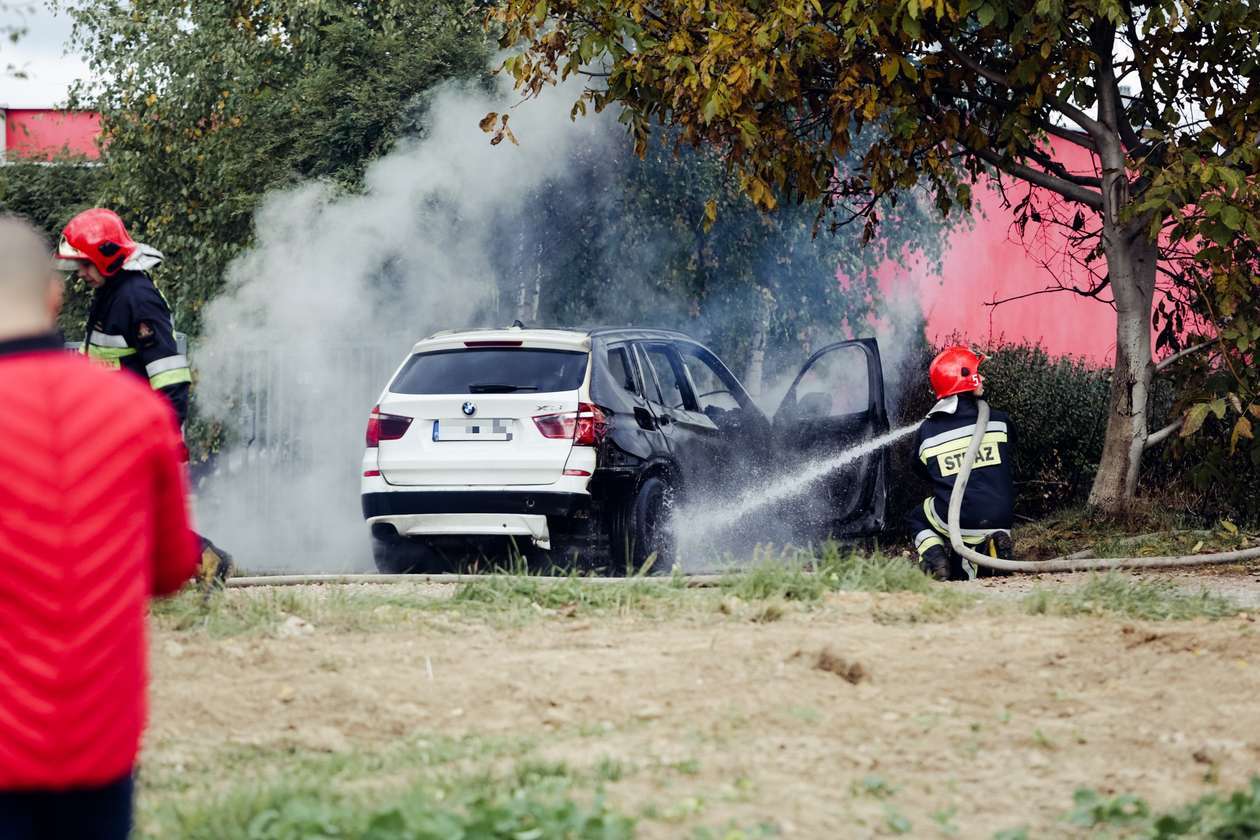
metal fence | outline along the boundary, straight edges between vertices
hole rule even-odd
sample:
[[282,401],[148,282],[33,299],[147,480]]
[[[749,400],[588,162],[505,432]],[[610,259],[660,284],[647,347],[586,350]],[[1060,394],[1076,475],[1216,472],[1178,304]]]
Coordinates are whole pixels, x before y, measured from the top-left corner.
[[386,340],[375,336],[370,345],[320,346],[318,353],[295,353],[292,348],[241,348],[225,356],[197,356],[193,346],[192,364],[198,371],[200,393],[215,404],[201,406],[226,425],[226,445],[197,476],[200,517],[241,564],[260,569],[342,569],[362,566],[368,545],[358,503],[359,468],[363,451],[363,433],[372,405],[413,339]]

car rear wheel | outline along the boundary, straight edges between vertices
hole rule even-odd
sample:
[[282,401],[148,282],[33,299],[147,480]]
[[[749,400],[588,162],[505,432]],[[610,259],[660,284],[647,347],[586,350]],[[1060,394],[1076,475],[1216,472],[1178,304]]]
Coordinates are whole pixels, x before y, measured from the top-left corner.
[[440,559],[435,551],[423,542],[394,535],[375,535],[371,537],[373,558],[379,573],[386,574],[430,573],[439,572]]
[[672,570],[675,559],[672,519],[675,496],[674,488],[661,476],[649,476],[642,483],[629,505],[627,531],[630,542],[628,554],[628,573],[633,574],[643,571],[648,574],[663,574]]

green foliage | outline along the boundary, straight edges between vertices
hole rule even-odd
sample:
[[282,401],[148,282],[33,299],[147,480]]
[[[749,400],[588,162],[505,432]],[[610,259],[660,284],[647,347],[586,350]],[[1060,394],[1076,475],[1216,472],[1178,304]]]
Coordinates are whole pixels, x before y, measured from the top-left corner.
[[[1174,351],[1188,330],[1220,339],[1207,376],[1186,376],[1185,409],[1232,395],[1232,443],[1253,439],[1251,409],[1260,393],[1254,348],[1260,344],[1260,148],[1260,104],[1242,80],[1255,74],[1260,8],[1239,0],[1187,3],[1170,0],[1139,4],[1077,0],[1058,2],[875,0],[795,0],[710,4],[687,0],[501,0],[489,16],[501,27],[501,46],[517,50],[502,67],[527,94],[597,64],[604,72],[586,88],[574,111],[620,105],[641,153],[655,124],[669,125],[686,143],[717,149],[756,205],[770,210],[787,200],[815,201],[842,218],[865,217],[868,238],[885,213],[877,199],[925,185],[941,213],[970,209],[974,187],[992,170],[1031,189],[1014,207],[1021,232],[1028,221],[1046,223],[1094,296],[1109,288],[1117,303],[1117,386],[1109,398],[1107,450],[1092,493],[1095,502],[1112,508],[1133,493],[1136,465],[1131,400],[1144,398],[1149,375],[1147,319],[1154,313],[1164,344]],[[1158,257],[1174,287],[1170,307],[1152,313]]]
[[1076,825],[1088,829],[1122,828],[1133,836],[1155,840],[1181,837],[1208,838],[1212,840],[1242,840],[1260,835],[1260,777],[1253,777],[1247,787],[1228,794],[1212,793],[1186,806],[1161,814],[1154,814],[1145,800],[1129,794],[1106,798],[1092,789],[1079,789],[1074,795],[1075,806],[1068,819]]
[[243,786],[211,801],[168,806],[159,811],[145,836],[177,836],[191,839],[237,837],[253,840],[302,840],[313,837],[341,837],[368,840],[441,840],[454,837],[483,840],[553,837],[575,840],[617,840],[634,836],[634,820],[610,810],[598,794],[588,803],[571,798],[569,774],[525,768],[510,777],[465,780],[457,790],[445,790],[446,785],[424,784],[404,794],[368,799],[332,792],[325,786]]
[[75,20],[75,40],[100,83],[78,91],[76,104],[102,112],[104,151],[100,201],[121,211],[137,238],[157,246],[168,258],[156,277],[173,306],[178,328],[196,333],[201,307],[219,289],[227,262],[251,242],[253,215],[267,191],[310,178],[328,179],[354,189],[367,163],[423,124],[424,93],[445,80],[474,78],[483,73],[489,52],[479,23],[458,0],[423,3],[282,0],[191,2],[184,0],[83,0],[69,4]]
[[[74,159],[59,159],[49,162],[16,162],[0,167],[0,212],[15,214],[26,219],[38,228],[49,242],[50,251],[54,247],[66,222],[79,211],[94,205],[102,187],[104,172],[99,168]],[[60,323],[68,336],[79,336],[86,314],[88,291],[82,281],[70,280],[66,304]]]
[[930,580],[914,565],[901,558],[853,551],[837,543],[828,542],[818,549],[785,549],[777,553],[773,551],[761,552],[762,558],[745,571],[728,575],[722,581],[722,590],[745,600],[777,599],[807,603],[818,601],[829,592],[842,591],[899,592],[905,591],[926,594],[934,591]]
[[1146,580],[1112,572],[1104,575],[1092,575],[1084,584],[1072,589],[1036,589],[1024,599],[1024,609],[1031,614],[1068,616],[1089,615],[1120,615],[1130,618],[1155,621],[1203,618],[1217,619],[1235,616],[1239,611],[1239,606],[1219,595],[1203,590],[1193,593],[1184,591],[1169,581],[1158,579]]

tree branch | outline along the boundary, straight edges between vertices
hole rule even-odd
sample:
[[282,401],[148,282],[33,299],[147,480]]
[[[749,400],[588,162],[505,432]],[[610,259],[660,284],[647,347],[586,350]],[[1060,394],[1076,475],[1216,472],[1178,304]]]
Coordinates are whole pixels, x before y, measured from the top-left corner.
[[[936,37],[943,47],[955,60],[974,73],[991,82],[1011,90],[1015,89],[1014,83],[1003,74],[984,65],[964,53],[950,40],[937,32]],[[1089,117],[1086,113],[1056,95],[1045,95],[1045,101],[1074,121],[1097,142],[1109,131],[1103,123]]]
[[1218,340],[1212,339],[1184,349],[1167,357],[1159,362],[1155,366],[1155,372],[1158,373],[1163,371],[1185,357],[1196,353],[1214,345]]
[[1043,168],[1066,181],[1081,186],[1101,189],[1102,184],[1101,179],[1095,176],[1085,176],[1072,173],[1060,162],[1055,160],[1048,154],[1035,147],[1026,150],[1027,155],[1037,161]]
[[1097,211],[1101,211],[1103,207],[1102,195],[1085,187],[1003,157],[988,149],[971,149],[974,154],[1004,172],[1055,192],[1067,199],[1081,203]]
[[1160,444],[1178,430],[1182,425],[1183,421],[1180,417],[1176,420],[1171,422],[1155,432],[1148,435],[1144,445],[1144,449],[1149,449]]

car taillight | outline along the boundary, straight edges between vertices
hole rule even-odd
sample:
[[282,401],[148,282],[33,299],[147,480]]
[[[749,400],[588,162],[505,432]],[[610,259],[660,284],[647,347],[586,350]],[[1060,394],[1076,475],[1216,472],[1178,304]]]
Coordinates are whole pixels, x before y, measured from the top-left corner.
[[575,446],[595,446],[602,441],[607,431],[607,418],[599,407],[589,403],[579,403],[578,411],[537,416],[533,419],[542,436],[551,439],[572,439]]
[[378,406],[373,408],[369,418],[366,433],[366,446],[375,447],[383,440],[396,440],[402,437],[411,423],[413,418],[381,413]]

